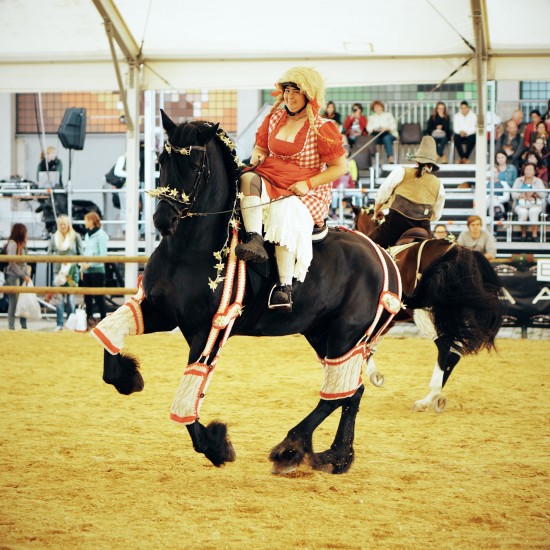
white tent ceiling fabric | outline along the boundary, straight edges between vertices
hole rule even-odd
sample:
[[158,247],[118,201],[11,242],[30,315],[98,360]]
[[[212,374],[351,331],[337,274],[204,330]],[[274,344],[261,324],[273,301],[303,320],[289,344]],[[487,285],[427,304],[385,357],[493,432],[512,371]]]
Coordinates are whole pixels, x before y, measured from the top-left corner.
[[[292,4],[291,9],[260,7],[252,0],[190,2],[181,0],[103,0],[115,8],[140,49],[141,89],[248,89],[269,88],[277,77],[290,66],[301,64],[316,67],[325,77],[328,87],[437,82],[448,76],[473,54],[465,41],[475,44],[470,0],[354,0],[305,2]],[[91,0],[0,0],[0,92],[63,91],[96,91],[117,89],[117,83],[102,17]],[[548,33],[528,31],[536,21],[550,21],[550,0],[486,0],[489,56],[488,75],[490,79],[541,80],[550,78],[550,41]],[[473,61],[454,76],[451,81],[475,81],[475,65]]]

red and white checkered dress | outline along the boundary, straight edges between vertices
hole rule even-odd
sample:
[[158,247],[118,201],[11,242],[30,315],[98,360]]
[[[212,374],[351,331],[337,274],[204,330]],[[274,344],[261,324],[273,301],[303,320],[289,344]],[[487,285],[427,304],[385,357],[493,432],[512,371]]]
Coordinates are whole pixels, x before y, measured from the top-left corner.
[[[276,139],[281,126],[286,123],[288,116],[285,110],[279,109],[265,118],[256,135],[256,145],[269,151],[269,155],[262,164],[253,170],[264,179],[270,199],[292,194],[287,188],[299,181],[306,180],[326,170],[326,163],[345,154],[342,144],[342,138],[335,124],[317,115],[314,120],[315,126],[320,134],[328,140],[320,138],[307,121],[298,133],[293,143]],[[328,183],[310,190],[305,196],[299,198],[306,205],[316,225],[322,226],[327,216],[332,197],[332,184]]]

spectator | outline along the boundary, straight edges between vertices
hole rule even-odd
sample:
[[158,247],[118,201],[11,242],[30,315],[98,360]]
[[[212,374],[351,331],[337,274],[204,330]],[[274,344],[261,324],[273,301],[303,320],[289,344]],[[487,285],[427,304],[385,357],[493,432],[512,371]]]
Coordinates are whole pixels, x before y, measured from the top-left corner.
[[394,162],[393,151],[393,143],[399,136],[397,130],[397,122],[393,114],[384,110],[384,104],[378,100],[374,100],[371,105],[372,114],[368,117],[367,131],[370,135],[377,136],[374,143],[379,144],[383,144],[385,149],[387,162],[391,164]]
[[544,164],[546,165],[547,169],[550,169],[550,152],[547,148],[547,142],[542,138],[537,138],[534,143],[532,148],[534,149],[541,158]]
[[531,132],[530,143],[531,147],[536,139],[541,138],[547,143],[549,138],[549,133],[545,122],[541,120],[537,125],[535,131]]
[[432,136],[435,139],[437,152],[437,161],[443,164],[447,163],[447,158],[445,155],[445,149],[452,136],[451,124],[450,117],[447,111],[445,103],[439,101],[436,105],[434,110],[427,122],[427,134]]
[[482,228],[483,223],[481,217],[475,215],[467,217],[467,230],[461,232],[457,240],[458,243],[464,246],[483,253],[487,259],[491,260],[496,257],[496,243],[494,238],[489,232]]
[[[347,172],[332,183],[333,190],[341,190],[350,189],[355,187],[358,179],[358,169],[355,160],[349,159],[350,151],[350,146],[345,142],[346,138],[342,135],[343,141],[343,146],[345,153]],[[337,216],[336,210],[339,202],[339,195],[332,193],[331,213],[331,217],[336,220]],[[348,200],[345,196],[343,200]]]
[[524,139],[525,133],[526,124],[524,121],[524,114],[522,110],[518,108],[514,110],[511,116],[511,121],[515,122],[516,126],[517,126],[519,135]]
[[62,178],[62,168],[63,170],[62,162],[57,156],[57,150],[55,146],[50,146],[46,149],[46,153],[44,156],[44,152],[41,152],[40,159],[37,168],[36,181],[39,181],[39,172],[59,172],[59,184],[63,185]]
[[530,113],[531,122],[527,126],[525,132],[524,140],[524,144],[525,148],[529,147],[531,143],[531,136],[532,132],[537,132],[537,127],[539,123],[543,121],[540,111],[533,109]]
[[338,127],[340,132],[342,124],[341,121],[341,114],[336,111],[336,107],[334,101],[329,101],[327,104],[322,116],[323,117],[333,121]]
[[[101,227],[101,221],[99,215],[95,212],[88,212],[84,218],[85,226],[87,231],[85,236],[84,245],[84,256],[107,256],[108,237],[105,231]],[[105,265],[102,261],[95,263],[82,263],[81,266],[82,273],[81,277],[84,287],[105,287]],[[89,328],[93,328],[97,324],[94,318],[94,300],[99,312],[100,319],[106,318],[106,310],[105,299],[103,295],[85,295],[84,297]]]
[[359,103],[354,103],[352,107],[352,113],[348,115],[344,123],[344,133],[348,139],[348,143],[352,146],[359,135],[367,135],[367,118],[362,113],[362,105]]
[[496,149],[504,151],[508,158],[508,163],[514,164],[518,169],[521,163],[521,156],[524,150],[524,146],[515,121],[509,120],[506,125],[505,131],[496,143]]
[[494,180],[492,183],[489,177],[487,184],[488,193],[487,198],[487,205],[488,213],[492,213],[494,220],[502,220],[506,218],[506,213],[510,208],[510,193],[511,187],[503,177],[499,171],[498,166],[494,166]]
[[460,159],[458,163],[467,164],[470,156],[475,147],[476,141],[476,131],[477,117],[475,113],[471,111],[467,101],[462,101],[460,105],[460,111],[455,114],[453,118],[453,126],[455,147]]
[[[16,223],[12,227],[10,235],[7,241],[5,250],[7,255],[23,255],[27,254],[26,243],[27,245],[27,228],[24,224]],[[30,267],[25,263],[9,262],[5,270],[5,282],[6,286],[20,286],[24,283],[27,284],[31,281],[30,274]],[[9,330],[15,330],[15,312],[17,305],[19,294],[10,292],[8,300],[8,326]],[[20,317],[20,324],[22,329],[27,329],[27,318]]]
[[[61,256],[74,255],[81,255],[83,250],[83,245],[81,237],[73,228],[70,223],[68,216],[64,215],[60,215],[57,219],[57,231],[52,234],[48,248],[48,254],[56,254]],[[55,286],[78,286],[79,276],[78,267],[76,263],[53,263],[54,283]],[[64,314],[66,310],[68,316],[75,311],[75,296],[72,294],[54,294],[52,301],[56,308],[56,327],[55,331],[59,331],[63,330],[64,322]]]
[[546,124],[549,131],[550,133],[550,99],[549,99],[547,104],[547,108],[545,112],[542,117]]
[[535,241],[538,237],[538,226],[536,225],[544,205],[545,195],[545,187],[543,182],[535,176],[536,166],[531,163],[526,163],[524,167],[524,175],[516,179],[513,186],[512,197],[515,202],[514,209],[518,217],[518,222],[526,222],[528,218],[531,223],[531,235],[527,237],[527,227],[521,224],[521,241]]
[[526,157],[526,163],[531,163],[536,166],[535,175],[536,177],[541,179],[547,186],[548,182],[548,170],[545,164],[540,156],[535,149],[528,149]]
[[497,150],[495,157],[495,166],[498,168],[499,174],[498,180],[502,181],[506,181],[510,188],[518,177],[518,171],[515,165],[508,162],[508,157],[506,153],[503,149]]
[[442,239],[447,238],[449,234],[447,228],[445,224],[439,224],[435,226],[433,233],[433,238],[438,239]]

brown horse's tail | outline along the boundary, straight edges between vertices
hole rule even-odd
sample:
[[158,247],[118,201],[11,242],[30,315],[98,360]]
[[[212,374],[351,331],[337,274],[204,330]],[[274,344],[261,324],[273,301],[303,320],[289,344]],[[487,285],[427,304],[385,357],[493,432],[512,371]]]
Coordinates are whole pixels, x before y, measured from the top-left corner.
[[490,350],[495,347],[495,339],[502,321],[502,313],[500,301],[501,284],[490,262],[479,252],[457,245],[430,265],[424,272],[420,281],[412,295],[404,301],[409,309],[425,309],[429,310],[438,336],[442,342],[452,346],[458,345],[463,354],[474,354],[484,348]]

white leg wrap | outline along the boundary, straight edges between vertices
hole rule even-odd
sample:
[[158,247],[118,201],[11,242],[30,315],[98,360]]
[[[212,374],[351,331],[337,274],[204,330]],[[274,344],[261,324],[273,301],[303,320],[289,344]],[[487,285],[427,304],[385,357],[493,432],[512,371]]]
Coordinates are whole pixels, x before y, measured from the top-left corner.
[[436,361],[431,380],[429,384],[430,389],[436,391],[441,391],[442,387],[443,379],[443,371],[440,367],[437,361]]
[[256,196],[245,196],[240,200],[241,212],[246,232],[254,232],[262,235],[262,224],[263,210],[260,197]]
[[320,394],[322,399],[331,400],[347,397],[355,393],[362,383],[361,372],[364,359],[364,346],[361,345],[354,348],[342,357],[335,359],[324,359],[322,362],[325,378]]
[[138,282],[138,292],[123,305],[119,307],[116,311],[105,318],[90,332],[94,336],[108,352],[114,355],[119,354],[124,345],[124,340],[126,336],[140,335],[144,333],[144,324],[142,311],[140,305],[144,298],[144,294],[141,285],[141,276]]
[[413,315],[414,323],[424,336],[433,339],[437,339],[437,334],[429,312],[421,309],[415,310]]
[[179,423],[186,424],[191,424],[198,418],[201,406],[214,369],[214,365],[208,365],[204,363],[194,363],[187,366],[170,409],[170,415],[171,419]]

